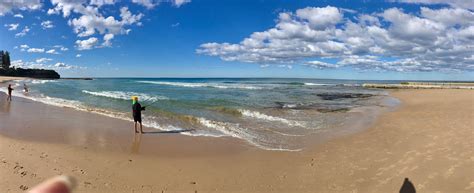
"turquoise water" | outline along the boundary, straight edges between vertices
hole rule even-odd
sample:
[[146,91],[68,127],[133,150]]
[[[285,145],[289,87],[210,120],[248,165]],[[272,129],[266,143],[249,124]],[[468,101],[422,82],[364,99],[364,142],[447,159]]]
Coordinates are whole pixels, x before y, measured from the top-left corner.
[[343,125],[355,115],[360,116],[360,113],[354,113],[354,109],[360,109],[379,106],[380,99],[387,95],[379,90],[367,89],[360,86],[364,81],[340,80],[292,79],[216,79],[194,78],[183,79],[161,78],[117,78],[111,79],[77,80],[28,80],[15,82],[16,91],[22,90],[23,82],[27,84],[30,90],[28,94],[16,92],[16,96],[28,98],[51,105],[70,107],[75,109],[131,121],[131,96],[138,96],[141,104],[147,108],[144,114],[144,125],[150,128],[171,131],[181,131],[183,135],[213,137],[234,137],[243,140],[249,144],[263,149],[274,150],[300,150],[304,148],[304,139],[319,132]]

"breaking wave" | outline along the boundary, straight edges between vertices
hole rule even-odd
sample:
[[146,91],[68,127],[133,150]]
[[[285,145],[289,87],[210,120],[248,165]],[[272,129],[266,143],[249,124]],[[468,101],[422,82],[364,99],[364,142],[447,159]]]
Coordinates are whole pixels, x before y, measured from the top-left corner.
[[255,90],[262,89],[262,87],[259,87],[242,84],[233,84],[213,83],[198,83],[178,82],[172,82],[154,81],[138,81],[136,82],[143,83],[151,84],[166,85],[170,86],[187,87],[195,88],[198,87],[207,87],[223,89],[242,89]]
[[303,125],[302,123],[297,121],[284,119],[284,118],[267,115],[256,111],[253,111],[241,109],[239,111],[243,116],[250,117],[262,120],[268,121],[279,122],[292,126],[304,127],[304,123]]
[[163,96],[151,96],[146,94],[140,93],[131,92],[113,91],[104,91],[96,92],[84,90],[81,91],[84,93],[89,94],[91,95],[104,97],[118,99],[126,100],[130,100],[131,98],[131,96],[138,96],[140,100],[145,101],[150,101],[154,102],[160,100],[168,100],[168,98]]

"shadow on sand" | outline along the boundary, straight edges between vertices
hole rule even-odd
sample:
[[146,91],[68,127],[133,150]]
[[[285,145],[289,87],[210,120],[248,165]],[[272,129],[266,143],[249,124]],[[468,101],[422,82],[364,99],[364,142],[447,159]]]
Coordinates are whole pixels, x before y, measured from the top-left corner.
[[399,192],[402,193],[416,193],[416,191],[415,187],[411,181],[407,178],[405,178],[401,188]]

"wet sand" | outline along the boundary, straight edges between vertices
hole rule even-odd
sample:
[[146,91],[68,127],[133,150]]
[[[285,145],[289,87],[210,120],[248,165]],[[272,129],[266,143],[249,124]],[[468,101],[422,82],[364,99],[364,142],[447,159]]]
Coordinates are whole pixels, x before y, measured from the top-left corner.
[[77,177],[79,184],[77,192],[350,192],[398,192],[405,177],[410,178],[418,192],[474,192],[474,92],[470,90],[398,90],[390,94],[401,100],[402,104],[397,110],[381,115],[373,126],[361,132],[337,138],[299,152],[264,151],[249,145],[242,141],[228,137],[216,138],[191,137],[170,133],[156,132],[135,136],[129,122],[65,108],[54,107],[15,97],[13,103],[6,103],[4,94],[0,96],[0,189],[6,192],[20,192],[53,175],[68,174]]

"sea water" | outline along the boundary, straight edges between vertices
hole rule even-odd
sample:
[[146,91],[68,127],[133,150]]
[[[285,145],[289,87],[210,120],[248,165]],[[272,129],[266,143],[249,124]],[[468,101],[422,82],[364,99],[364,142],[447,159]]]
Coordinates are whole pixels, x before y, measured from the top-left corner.
[[[309,136],[343,126],[351,125],[350,121],[371,118],[360,109],[379,108],[388,96],[386,92],[380,90],[363,88],[361,84],[368,81],[340,80],[301,79],[199,78],[98,78],[91,80],[73,80],[69,79],[49,80],[19,80],[14,82],[15,90],[15,96],[28,98],[46,104],[70,108],[120,119],[132,121],[131,112],[131,96],[139,96],[139,102],[147,108],[143,113],[143,120],[144,126],[158,130],[171,131],[191,136],[210,137],[232,137],[240,139],[253,146],[268,150],[298,151],[304,148]],[[23,89],[24,82],[29,88],[29,94],[18,92]],[[0,88],[5,93],[6,88]]]

